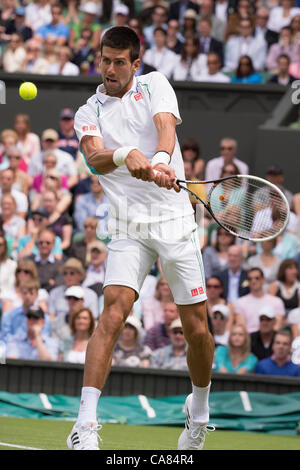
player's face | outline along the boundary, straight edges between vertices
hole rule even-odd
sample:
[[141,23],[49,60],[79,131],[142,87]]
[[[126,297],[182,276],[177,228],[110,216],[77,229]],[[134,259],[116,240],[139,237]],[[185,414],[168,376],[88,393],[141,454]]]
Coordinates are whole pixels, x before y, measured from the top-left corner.
[[103,45],[103,47],[100,63],[100,69],[104,86],[108,95],[121,98],[126,92],[130,90],[135,72],[138,70],[141,61],[138,59],[131,63],[129,49],[122,50],[120,49],[114,49]]

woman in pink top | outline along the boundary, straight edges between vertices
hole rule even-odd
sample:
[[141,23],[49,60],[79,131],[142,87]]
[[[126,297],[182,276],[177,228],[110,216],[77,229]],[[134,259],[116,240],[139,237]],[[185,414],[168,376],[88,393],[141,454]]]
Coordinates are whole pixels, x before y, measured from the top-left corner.
[[26,171],[30,160],[32,156],[38,155],[41,151],[40,139],[38,135],[30,131],[30,119],[28,115],[24,114],[18,114],[15,116],[14,129],[18,135],[18,146],[22,153],[23,160],[20,164],[19,168],[24,171]]
[[174,301],[170,288],[165,278],[161,277],[160,278],[157,283],[155,292],[154,296],[144,301],[142,307],[142,317],[144,329],[147,330],[151,328],[155,323],[164,323],[163,307],[165,303],[172,302]]

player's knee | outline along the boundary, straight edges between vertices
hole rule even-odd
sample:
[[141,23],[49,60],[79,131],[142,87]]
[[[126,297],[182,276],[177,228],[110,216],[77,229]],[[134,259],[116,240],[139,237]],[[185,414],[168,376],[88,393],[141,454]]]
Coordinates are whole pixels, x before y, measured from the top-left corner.
[[198,346],[198,345],[206,342],[208,337],[210,334],[208,327],[207,322],[199,320],[195,326],[194,324],[194,327],[186,329],[185,331],[185,335],[187,343],[191,346]]

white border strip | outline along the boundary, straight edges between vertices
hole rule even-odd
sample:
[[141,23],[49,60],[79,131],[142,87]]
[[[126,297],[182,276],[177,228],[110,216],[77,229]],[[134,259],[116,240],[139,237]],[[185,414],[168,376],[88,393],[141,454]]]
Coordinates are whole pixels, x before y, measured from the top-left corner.
[[6,443],[2,442],[0,442],[0,446],[2,446],[16,448],[28,450],[43,450],[43,449],[31,447],[19,445]]

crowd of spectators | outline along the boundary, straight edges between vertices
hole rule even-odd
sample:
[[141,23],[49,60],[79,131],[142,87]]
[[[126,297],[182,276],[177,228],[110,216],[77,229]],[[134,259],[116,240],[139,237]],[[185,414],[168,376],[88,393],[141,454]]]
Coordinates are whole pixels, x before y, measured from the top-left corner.
[[[31,128],[30,115],[17,114],[11,127],[0,131],[0,286],[1,320],[0,338],[6,349],[6,357],[83,363],[88,341],[93,332],[103,308],[103,288],[109,239],[109,202],[96,175],[91,174],[80,151],[74,128],[74,110],[64,107],[51,127],[39,135]],[[176,1],[151,0],[147,2],[79,2],[71,0],[59,3],[39,0],[30,3],[2,0],[0,11],[0,35],[3,69],[12,73],[19,71],[72,75],[98,73],[99,42],[106,29],[115,24],[123,24],[136,30],[142,40],[141,73],[157,70],[176,80],[245,81],[252,69],[251,80],[269,71],[274,82],[290,83],[289,66],[296,68],[300,30],[300,10],[292,5],[291,0],[252,3],[248,0],[241,0],[235,4],[224,0]],[[264,177],[284,191],[290,205],[291,215],[287,230],[277,239],[259,244],[249,243],[236,238],[221,228],[206,213],[199,229],[206,280],[208,324],[216,344],[214,369],[219,372],[253,373],[300,376],[300,295],[299,194],[293,194],[286,185],[282,168],[271,166]],[[158,260],[149,273],[115,348],[113,365],[187,370],[185,341],[177,307]],[[192,138],[180,141],[186,174],[190,180],[217,178],[250,171],[239,152],[238,141],[225,135],[221,140],[219,154],[209,160],[201,155],[200,143]],[[200,197],[206,199],[205,189],[200,185],[196,188]]]
[[99,74],[99,46],[101,38],[111,26],[128,26],[137,32],[142,43],[141,54],[142,64],[137,74],[141,75],[157,69],[169,79],[212,82],[261,83],[269,82],[287,85],[300,77],[300,0],[80,0],[0,0],[0,67],[8,73],[19,72],[73,76]]

